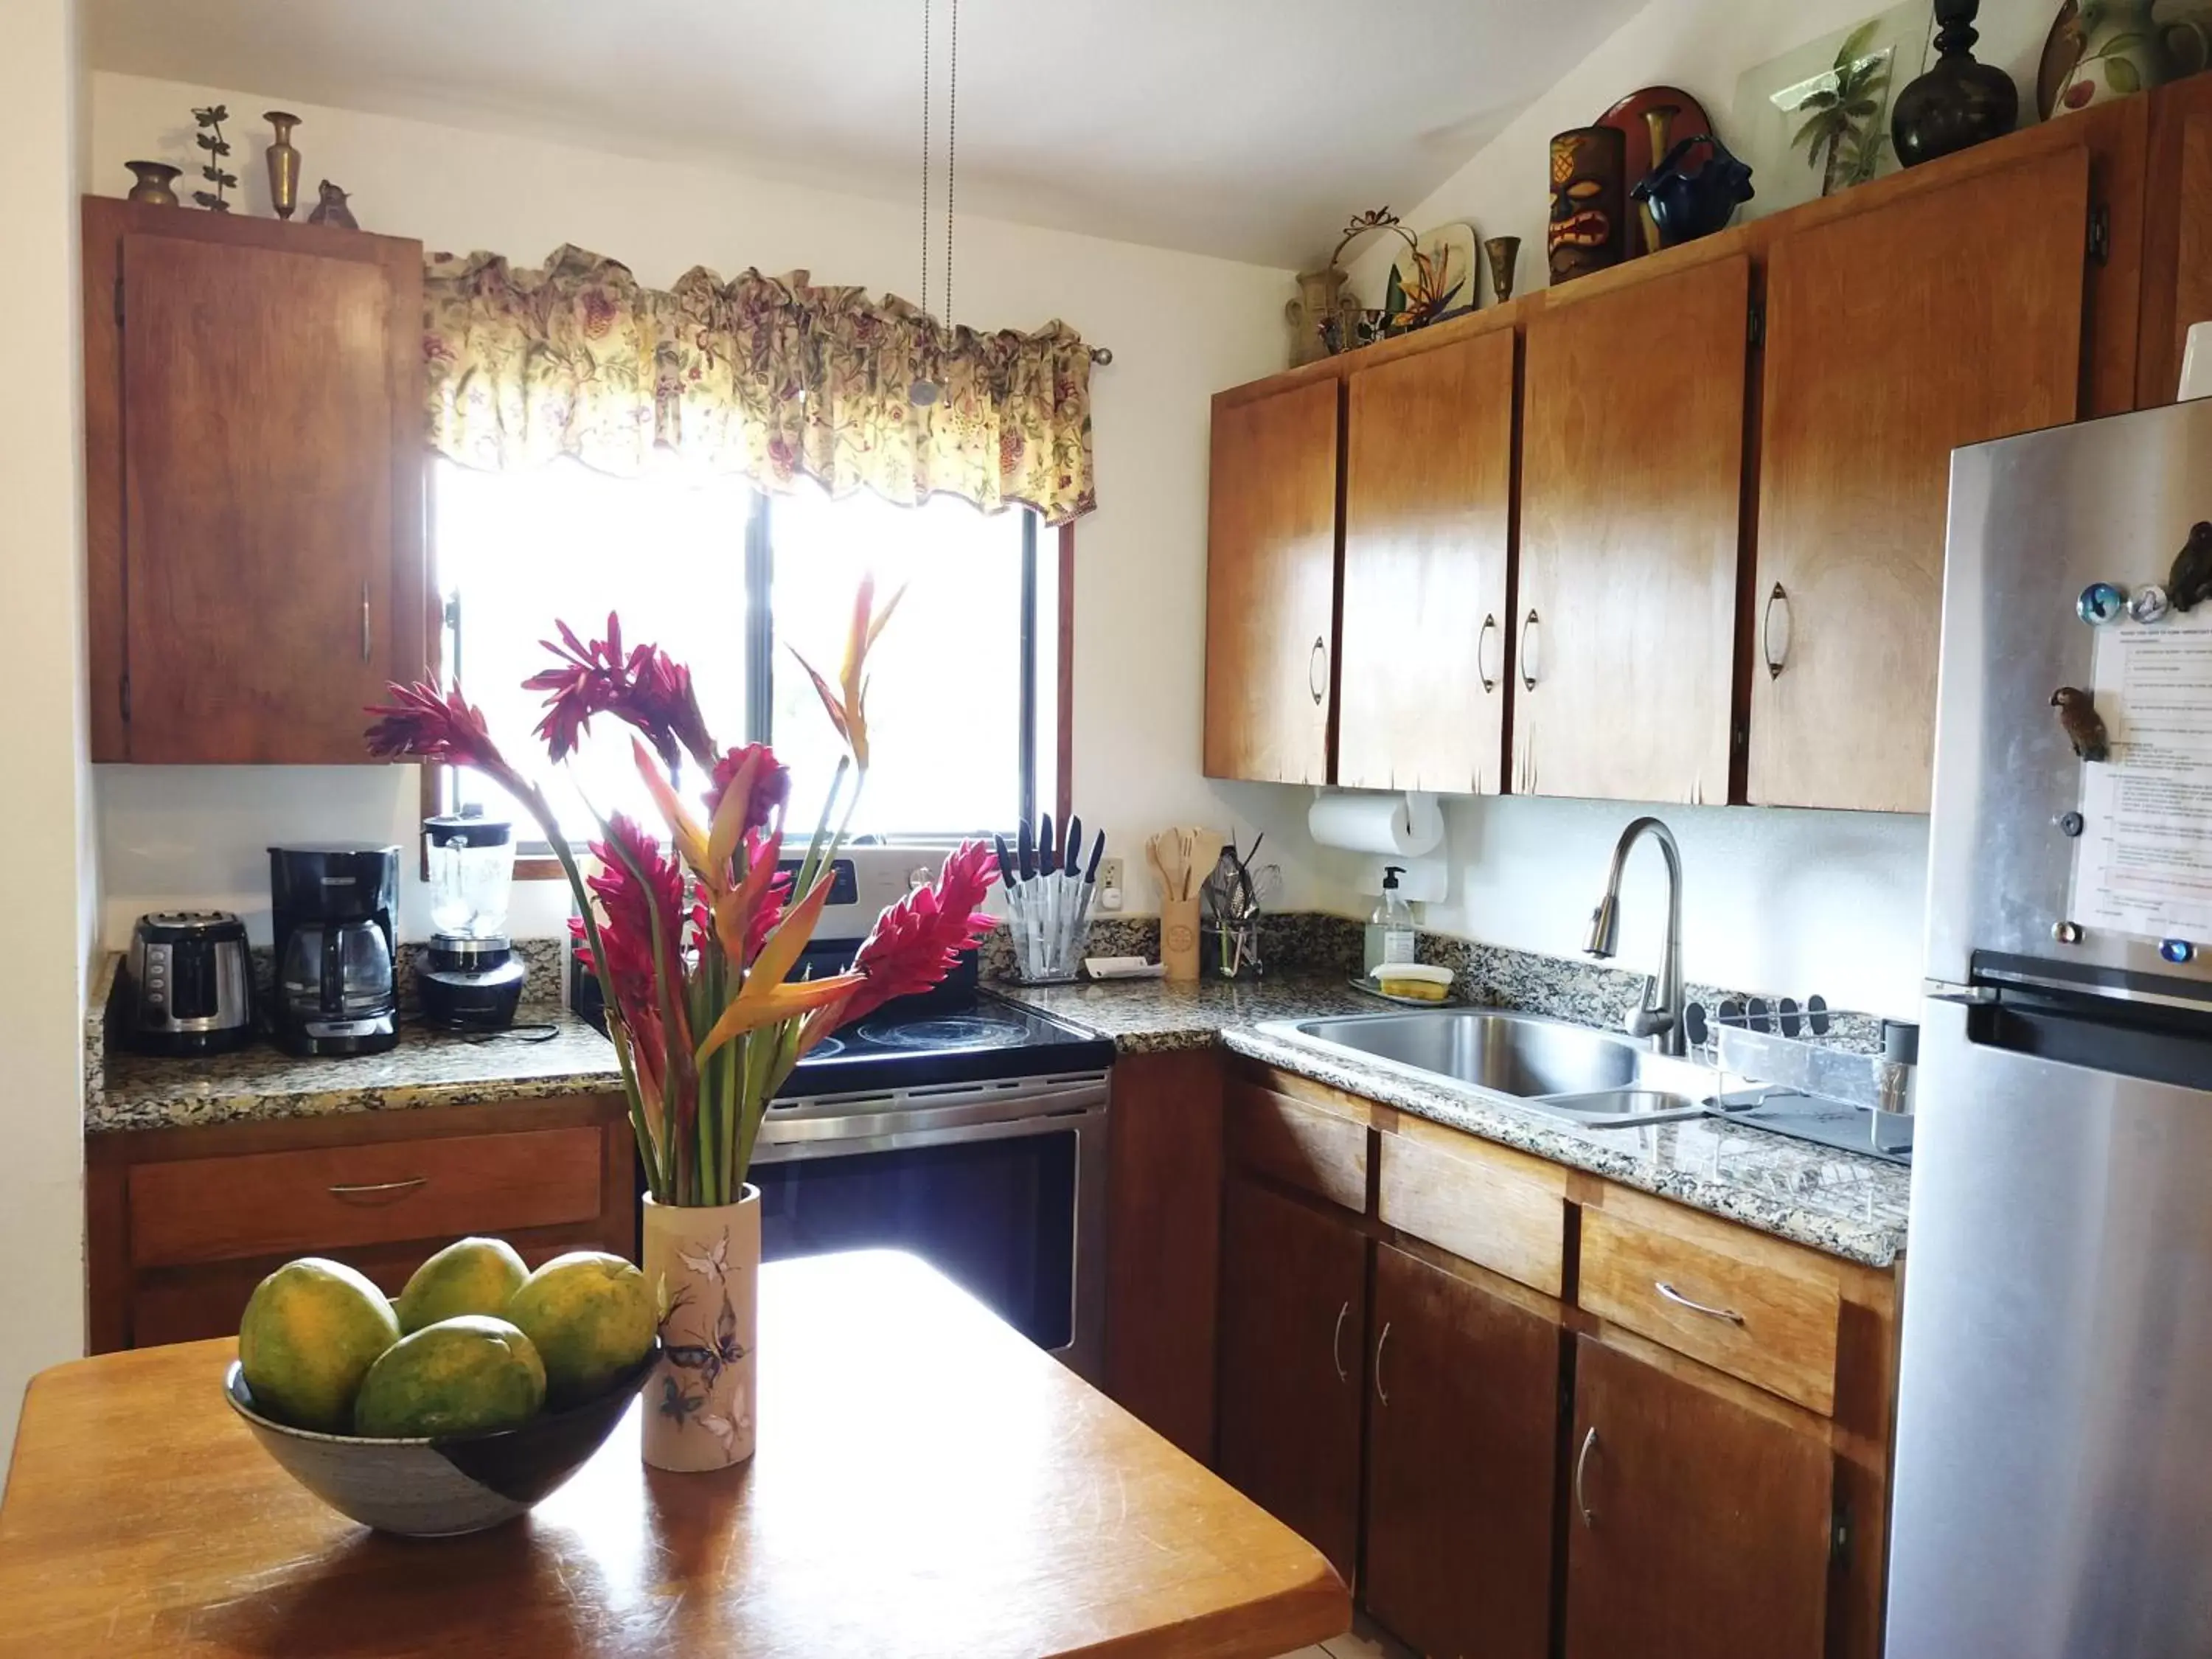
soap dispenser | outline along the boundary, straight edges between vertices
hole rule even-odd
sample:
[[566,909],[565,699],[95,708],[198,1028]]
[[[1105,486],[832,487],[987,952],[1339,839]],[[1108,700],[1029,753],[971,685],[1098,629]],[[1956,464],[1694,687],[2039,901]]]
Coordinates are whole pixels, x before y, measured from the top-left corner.
[[1399,891],[1398,880],[1403,866],[1385,866],[1381,899],[1364,931],[1364,974],[1371,981],[1382,965],[1408,963],[1415,962],[1415,928],[1410,906]]

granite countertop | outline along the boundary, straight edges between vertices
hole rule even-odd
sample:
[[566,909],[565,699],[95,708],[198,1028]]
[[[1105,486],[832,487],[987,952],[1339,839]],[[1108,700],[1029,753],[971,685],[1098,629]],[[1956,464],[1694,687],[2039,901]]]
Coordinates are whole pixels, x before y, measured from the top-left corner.
[[158,1058],[107,1044],[106,1014],[120,960],[119,954],[105,961],[91,990],[85,1036],[85,1127],[88,1134],[574,1096],[620,1091],[621,1077],[612,1045],[596,1030],[557,1006],[526,1004],[519,1010],[516,1030],[494,1034],[453,1034],[402,1023],[398,1046],[380,1055],[304,1058],[285,1054],[262,1038],[234,1053],[201,1058]]
[[1137,981],[1052,988],[995,985],[995,994],[1114,1039],[1123,1054],[1221,1045],[1234,1053],[1570,1167],[1578,1168],[1834,1255],[1879,1267],[1890,1267],[1905,1248],[1911,1171],[1886,1161],[1824,1147],[1714,1118],[1612,1129],[1583,1128],[1499,1102],[1474,1090],[1311,1048],[1255,1028],[1267,1022],[1389,1010],[1390,1006],[1352,989],[1340,975],[1291,974],[1245,984]]
[[[86,1127],[90,1133],[551,1097],[620,1091],[622,1084],[613,1048],[594,1028],[559,1008],[522,1008],[513,1032],[464,1035],[402,1024],[398,1047],[378,1055],[297,1058],[260,1041],[232,1054],[175,1060],[124,1052],[108,1058],[104,1089],[87,1101]],[[550,1032],[539,1041],[532,1025]]]

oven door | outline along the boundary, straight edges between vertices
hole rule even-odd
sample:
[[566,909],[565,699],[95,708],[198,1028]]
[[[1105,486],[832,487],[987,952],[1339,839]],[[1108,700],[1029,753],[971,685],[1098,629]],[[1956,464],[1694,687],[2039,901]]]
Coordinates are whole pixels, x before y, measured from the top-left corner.
[[776,1103],[764,1125],[750,1176],[763,1194],[763,1251],[765,1261],[874,1247],[905,1249],[926,1260],[1088,1380],[1099,1379],[1103,1347],[1106,1080],[1101,1075]]

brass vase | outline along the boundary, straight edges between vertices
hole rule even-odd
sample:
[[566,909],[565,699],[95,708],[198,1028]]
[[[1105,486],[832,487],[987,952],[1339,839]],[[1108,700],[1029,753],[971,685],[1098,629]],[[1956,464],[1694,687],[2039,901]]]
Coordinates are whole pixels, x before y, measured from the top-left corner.
[[289,221],[296,209],[301,173],[301,155],[290,141],[294,131],[301,123],[300,118],[283,111],[271,111],[264,114],[274,129],[274,141],[267,150],[265,158],[274,210],[280,219]]
[[1486,240],[1483,246],[1492,275],[1496,302],[1501,304],[1510,301],[1513,295],[1521,239],[1514,236],[1501,236]]
[[133,202],[168,206],[179,206],[179,199],[172,185],[182,169],[164,162],[147,161],[131,161],[124,163],[132,173],[136,181],[125,198]]

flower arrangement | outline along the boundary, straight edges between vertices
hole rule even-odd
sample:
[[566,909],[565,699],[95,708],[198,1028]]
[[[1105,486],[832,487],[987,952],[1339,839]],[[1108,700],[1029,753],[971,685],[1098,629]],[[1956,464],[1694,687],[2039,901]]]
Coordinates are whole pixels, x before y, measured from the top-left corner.
[[[866,657],[897,603],[875,607],[872,579],[859,586],[842,666],[834,684],[800,659],[847,750],[796,871],[783,870],[790,774],[764,743],[723,750],[710,737],[687,670],[650,643],[624,647],[618,617],[610,615],[605,638],[584,641],[563,623],[548,647],[556,663],[524,683],[547,696],[537,734],[557,765],[602,714],[632,726],[634,759],[666,829],[666,844],[626,815],[599,816],[596,872],[583,874],[543,791],[506,760],[459,686],[392,685],[392,702],[370,708],[369,752],[466,765],[501,785],[537,820],[568,878],[580,913],[569,924],[602,990],[646,1181],[658,1204],[704,1207],[738,1202],[766,1107],[802,1057],[836,1028],[893,998],[934,986],[991,925],[981,907],[995,870],[986,842],[968,841],[946,858],[937,882],[884,910],[847,971],[816,979],[788,979],[820,917],[869,761]],[[678,782],[687,758],[706,781],[703,820],[684,801]]]

